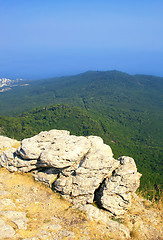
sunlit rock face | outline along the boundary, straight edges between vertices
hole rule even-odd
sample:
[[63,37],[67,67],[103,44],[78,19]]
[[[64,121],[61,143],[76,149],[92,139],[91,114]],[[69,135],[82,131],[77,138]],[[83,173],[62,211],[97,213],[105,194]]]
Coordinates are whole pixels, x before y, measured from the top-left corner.
[[[121,157],[117,160],[113,158],[113,154],[110,146],[106,145],[100,137],[94,136],[90,136],[86,137],[70,135],[69,131],[63,130],[52,130],[42,132],[35,136],[21,141],[20,146],[21,147],[15,148],[9,143],[7,149],[2,149],[0,157],[0,165],[12,172],[16,171],[27,172],[31,172],[36,180],[41,181],[47,184],[62,195],[76,206],[81,207],[94,201],[103,208],[107,210],[114,215],[121,215],[127,210],[131,203],[131,196],[139,186],[139,180],[141,176],[137,171],[135,163],[133,159],[129,157]],[[6,142],[7,138],[1,136],[0,141],[0,147],[5,139]],[[11,143],[11,138],[7,140]]]

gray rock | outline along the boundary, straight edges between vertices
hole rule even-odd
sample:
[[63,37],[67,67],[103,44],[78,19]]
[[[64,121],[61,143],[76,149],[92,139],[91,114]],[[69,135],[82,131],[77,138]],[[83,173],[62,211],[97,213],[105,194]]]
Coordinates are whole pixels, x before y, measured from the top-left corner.
[[7,224],[0,218],[0,239],[11,238],[12,239],[14,237],[15,233],[14,229],[9,225]]
[[22,212],[12,211],[0,211],[0,215],[4,216],[10,220],[17,225],[18,229],[22,229],[26,230],[27,229],[27,225],[28,219],[26,217],[26,213]]
[[141,174],[137,172],[137,169],[134,161],[132,158],[124,156],[118,159],[121,163],[120,167],[115,170],[110,178],[107,178],[103,184],[102,185],[98,193],[98,197],[101,203],[102,207],[103,207],[111,212],[115,215],[120,215],[124,213],[129,207],[131,203],[131,194],[133,194],[137,189],[139,187]]
[[1,153],[2,152],[6,150],[15,147],[13,148],[17,148],[20,144],[20,142],[14,139],[9,138],[4,136],[0,136],[0,155]]
[[6,206],[15,207],[16,207],[16,206],[11,199],[7,198],[3,198],[5,199],[0,199],[0,210],[3,210]]
[[69,131],[63,130],[52,130],[48,132],[45,131],[41,132],[37,135],[33,137],[26,139],[25,139],[21,142],[21,146],[17,151],[20,156],[24,159],[38,159],[42,151],[46,149],[47,146],[53,142],[56,142],[60,137],[64,138],[64,136],[69,135]]
[[139,181],[141,174],[138,173],[134,160],[128,157],[122,157],[117,160],[113,159],[113,154],[111,149],[108,145],[104,144],[102,139],[96,136],[82,137],[70,135],[69,131],[59,130],[52,130],[48,132],[44,131],[33,137],[23,140],[20,147],[15,152],[15,148],[11,148],[2,153],[0,159],[0,165],[7,168],[10,171],[14,171],[29,172],[33,171],[33,175],[36,180],[43,182],[56,191],[60,193],[77,207],[80,207],[85,204],[89,203],[93,203],[94,200],[104,208],[110,211],[114,215],[121,215],[127,210],[131,202],[131,196],[139,186]]
[[33,171],[32,176],[33,174],[33,176],[36,181],[40,181],[46,184],[50,187],[52,187],[52,183],[58,178],[59,171],[58,170],[54,168],[49,168],[51,169],[45,169]]
[[80,163],[80,162],[84,157],[86,155],[90,148],[90,142],[84,137],[80,137],[72,136],[66,135],[68,136],[63,136],[58,139],[54,142],[47,146],[47,148],[43,151],[42,152],[40,156],[40,161],[44,163],[49,167],[62,168],[67,168],[73,165],[77,162]]
[[37,168],[37,160],[25,160],[20,157],[21,156],[17,156],[14,148],[11,148],[5,151],[1,154],[0,163],[1,166],[6,168],[7,169],[11,172],[21,171],[22,172],[28,172]]
[[91,136],[87,138],[91,146],[89,151],[81,161],[80,161],[78,165],[71,167],[71,172],[63,171],[63,175],[62,175],[55,181],[54,185],[54,189],[58,191],[64,195],[68,195],[72,197],[68,199],[72,200],[72,203],[78,206],[82,204],[88,203],[92,203],[94,198],[94,192],[100,185],[105,178],[111,176],[113,170],[117,168],[121,163],[113,158],[113,154],[110,147],[104,144],[102,139],[99,137],[95,137]]
[[53,190],[55,190],[59,192],[63,195],[67,195],[69,196],[71,194],[72,190],[72,176],[70,175],[71,176],[66,176],[60,175],[60,177],[54,182],[53,186]]

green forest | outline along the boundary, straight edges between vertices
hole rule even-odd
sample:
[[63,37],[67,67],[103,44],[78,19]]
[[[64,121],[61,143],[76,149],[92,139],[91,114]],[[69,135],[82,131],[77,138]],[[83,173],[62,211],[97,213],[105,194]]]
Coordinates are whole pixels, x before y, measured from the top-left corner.
[[130,75],[117,71],[97,72],[90,71],[85,73],[74,76],[65,77],[33,81],[29,81],[29,86],[23,87],[18,87],[6,92],[0,93],[0,128],[1,134],[20,140],[34,135],[43,130],[58,129],[65,129],[70,130],[71,134],[80,135],[94,135],[101,136],[106,144],[110,145],[113,150],[115,158],[125,155],[131,156],[135,159],[139,172],[143,174],[140,189],[162,189],[163,177],[162,179],[163,166],[162,162],[163,158],[163,98],[163,78],[153,76],[139,75]]

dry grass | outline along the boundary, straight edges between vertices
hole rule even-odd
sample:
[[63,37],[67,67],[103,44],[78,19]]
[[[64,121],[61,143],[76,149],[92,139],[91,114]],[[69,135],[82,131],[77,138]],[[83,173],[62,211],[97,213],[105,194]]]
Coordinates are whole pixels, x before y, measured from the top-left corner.
[[11,147],[15,148],[16,150],[19,146],[20,148],[20,142],[16,141],[18,142],[13,143]]
[[[163,193],[159,186],[158,185],[158,189],[156,192],[156,189],[148,190],[140,191],[137,193],[140,198],[144,198],[144,206],[147,208],[153,209],[152,208],[157,211],[161,211],[162,213],[163,209]],[[150,193],[150,196],[151,200],[147,200],[144,196],[148,196]]]
[[150,201],[144,198],[143,199],[144,193],[139,191],[138,195],[135,194],[132,200],[132,204],[128,212],[123,218],[123,224],[125,224],[130,230],[131,237],[133,240],[146,239],[150,239],[154,240],[157,239],[161,239],[160,237],[163,233],[163,227],[162,229],[163,223],[163,218],[162,203],[162,199],[161,194],[158,202],[153,196],[153,201]]
[[[6,169],[0,168],[0,191],[6,191],[10,194],[5,196],[5,198],[10,198],[15,205],[15,207],[10,206],[6,206],[4,210],[13,210],[18,211],[25,212],[28,219],[28,230],[20,230],[14,226],[14,228],[19,235],[21,239],[30,238],[36,236],[42,230],[46,230],[46,225],[50,223],[54,224],[53,218],[57,219],[58,223],[62,226],[62,230],[70,231],[74,232],[75,236],[74,240],[81,239],[85,240],[86,238],[93,239],[110,239],[110,234],[102,223],[97,223],[97,222],[88,220],[85,213],[71,207],[71,204],[62,198],[61,198],[59,194],[55,193],[49,188],[45,185],[39,182],[35,182],[33,178],[30,174],[16,173],[9,173]],[[0,196],[0,200],[4,198],[4,196]],[[48,230],[49,232],[53,232],[55,230]],[[65,237],[65,239],[71,239],[66,237]]]

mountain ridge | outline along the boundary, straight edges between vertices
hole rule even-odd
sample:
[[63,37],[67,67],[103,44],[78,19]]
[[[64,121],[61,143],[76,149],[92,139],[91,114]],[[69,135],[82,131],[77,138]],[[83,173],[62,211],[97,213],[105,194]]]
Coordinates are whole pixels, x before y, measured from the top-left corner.
[[[30,84],[23,89],[22,88],[12,89],[12,91],[3,93],[0,94],[0,109],[1,115],[10,115],[32,109],[34,107],[49,105],[59,103],[69,103],[73,102],[69,99],[75,94],[76,105],[77,106],[82,106],[80,102],[76,98],[79,98],[81,94],[88,95],[92,90],[97,95],[101,94],[108,93],[115,98],[117,95],[121,96],[123,91],[126,95],[128,94],[135,93],[134,100],[136,100],[137,94],[139,98],[144,94],[148,94],[147,87],[154,99],[158,98],[157,103],[159,102],[163,105],[163,99],[156,93],[163,91],[163,78],[156,77],[145,75],[130,75],[122,72],[116,71],[89,71],[77,75],[66,77],[61,77],[46,79],[38,81],[30,81]],[[15,108],[19,103],[19,110]],[[147,100],[146,101],[150,100],[149,96],[146,96]],[[104,86],[100,86],[100,83],[104,84]],[[132,100],[131,95],[129,100]],[[42,98],[45,98],[43,103]],[[108,100],[113,102],[113,99]],[[8,103],[5,106],[5,101]],[[67,95],[68,99],[65,99]],[[60,100],[64,101],[66,102],[61,102]],[[28,105],[26,104],[28,101]]]

